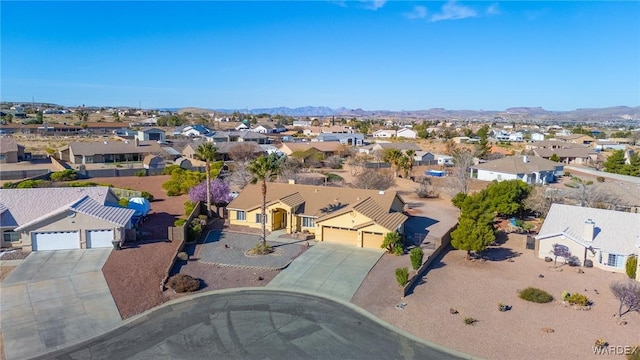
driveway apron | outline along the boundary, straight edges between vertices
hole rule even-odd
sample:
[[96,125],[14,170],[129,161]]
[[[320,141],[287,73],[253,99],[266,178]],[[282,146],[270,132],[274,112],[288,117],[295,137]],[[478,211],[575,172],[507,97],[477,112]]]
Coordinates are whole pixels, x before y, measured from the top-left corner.
[[29,357],[45,351],[56,349],[76,341],[106,332],[121,323],[121,318],[101,270],[112,249],[85,249],[32,252],[0,285],[0,327],[2,331],[7,360]]
[[289,289],[313,292],[347,301],[351,299],[371,269],[385,252],[381,250],[365,249],[344,245],[322,242],[313,246],[297,258],[285,269],[280,272],[266,287],[276,289]]

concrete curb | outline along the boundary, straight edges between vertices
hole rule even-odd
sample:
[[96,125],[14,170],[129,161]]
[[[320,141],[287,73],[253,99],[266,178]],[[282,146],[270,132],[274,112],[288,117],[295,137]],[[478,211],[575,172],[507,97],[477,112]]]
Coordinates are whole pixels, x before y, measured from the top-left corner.
[[51,353],[75,346],[79,345],[94,338],[137,322],[166,307],[179,304],[203,297],[219,294],[227,294],[249,292],[280,292],[322,298],[329,300],[352,310],[378,324],[400,335],[437,350],[463,359],[474,360],[483,359],[451,349],[418,337],[399,328],[379,318],[365,310],[353,304],[327,295],[301,290],[282,288],[246,287],[245,288],[235,288],[209,291],[201,293],[183,297],[169,301],[123,321],[118,325],[101,334],[81,339],[63,346],[59,346],[31,356],[29,359],[41,357]]

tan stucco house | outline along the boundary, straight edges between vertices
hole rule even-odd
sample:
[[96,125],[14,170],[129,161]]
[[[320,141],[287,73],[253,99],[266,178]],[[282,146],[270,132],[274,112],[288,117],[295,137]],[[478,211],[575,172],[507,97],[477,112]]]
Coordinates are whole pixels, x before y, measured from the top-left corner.
[[[315,234],[315,240],[347,244],[360,247],[380,249],[385,234],[396,231],[403,235],[407,216],[403,214],[404,202],[395,191],[382,191],[280,183],[268,183],[267,194],[266,225],[268,231],[284,230],[288,233],[307,232]],[[261,192],[259,184],[247,186],[228,206],[230,224],[261,229]]]
[[75,142],[59,149],[58,154],[59,159],[65,161],[75,164],[109,163],[130,162],[142,162],[145,157],[150,154],[160,154],[164,152],[157,141],[139,141],[137,138],[131,141]]
[[0,139],[0,163],[15,163],[24,160],[25,154],[25,147],[16,143],[16,142],[13,138],[9,137],[2,136]]
[[131,229],[134,210],[118,206],[118,197],[107,187],[96,187],[76,188],[69,187],[63,188],[0,189],[0,229],[2,233],[2,247],[10,247],[21,248],[25,251],[75,249],[114,247],[112,241],[124,242],[127,229]]
[[[581,265],[586,260],[591,260],[594,266],[604,270],[624,273],[627,259],[631,256],[640,256],[640,214],[560,204],[553,204],[536,238],[537,248],[537,254],[538,258],[553,257],[553,244],[560,244],[567,247],[573,256],[579,257]],[[638,269],[636,278],[640,281],[640,269]]]

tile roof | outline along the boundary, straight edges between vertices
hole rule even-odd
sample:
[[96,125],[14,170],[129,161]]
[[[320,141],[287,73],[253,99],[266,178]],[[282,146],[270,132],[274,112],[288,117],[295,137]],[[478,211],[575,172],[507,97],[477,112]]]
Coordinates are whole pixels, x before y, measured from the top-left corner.
[[[77,211],[73,206],[78,206],[84,201],[90,199],[99,206],[112,208],[108,203],[108,199],[113,195],[108,187],[66,187],[62,188],[44,188],[22,189],[0,189],[0,208],[6,209],[1,212],[0,221],[0,225],[9,227],[22,226],[33,223],[62,212],[73,209]],[[119,221],[118,216],[112,219]],[[99,217],[92,213],[88,215]],[[126,213],[118,213],[122,215]]]
[[[564,235],[583,245],[601,249],[608,252],[626,255],[637,252],[640,245],[640,214],[560,204],[553,204],[536,238],[541,239],[560,235]],[[596,234],[592,242],[583,237],[585,223],[589,218],[595,222]]]
[[[301,205],[296,214],[315,217],[319,220],[327,219],[354,210],[359,212],[375,221],[382,226],[390,230],[394,230],[406,220],[406,216],[399,212],[392,212],[391,207],[395,198],[400,196],[394,191],[383,191],[295,184],[275,183],[267,183],[267,204],[272,204],[279,201],[290,206]],[[235,209],[252,210],[258,208],[261,204],[261,192],[259,184],[250,184],[228,205],[228,209]]]
[[138,147],[133,140],[128,142],[122,141],[107,141],[103,142],[80,142],[70,143],[69,146],[74,155],[82,155],[89,156],[107,154],[118,154],[143,153],[162,152],[161,148],[156,141],[140,141]]
[[474,169],[492,171],[511,174],[525,174],[543,171],[555,171],[556,167],[561,167],[564,165],[540,157],[530,156],[527,157],[527,162],[524,161],[524,156],[518,155],[516,156],[511,156],[477,165],[470,167]]

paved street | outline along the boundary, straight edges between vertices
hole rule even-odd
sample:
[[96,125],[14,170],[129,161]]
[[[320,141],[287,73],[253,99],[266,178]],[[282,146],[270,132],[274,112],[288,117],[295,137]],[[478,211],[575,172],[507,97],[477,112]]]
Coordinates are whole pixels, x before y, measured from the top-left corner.
[[100,334],[113,328],[120,323],[121,319],[101,270],[112,249],[87,249],[32,252],[0,285],[0,300],[2,305],[0,309],[2,333],[6,355],[8,360],[25,358],[46,351],[52,350],[86,338]]
[[43,355],[41,359],[215,359],[432,359],[454,359],[466,357],[449,353],[437,346],[428,344],[387,325],[352,305],[337,303],[325,298],[305,294],[259,289],[246,289],[215,292],[172,302],[128,322],[120,328],[89,341],[58,352]]
[[302,254],[268,284],[266,288],[277,289],[288,289],[308,291],[349,301],[371,269],[383,254],[382,250],[365,249],[352,246],[320,242]]

